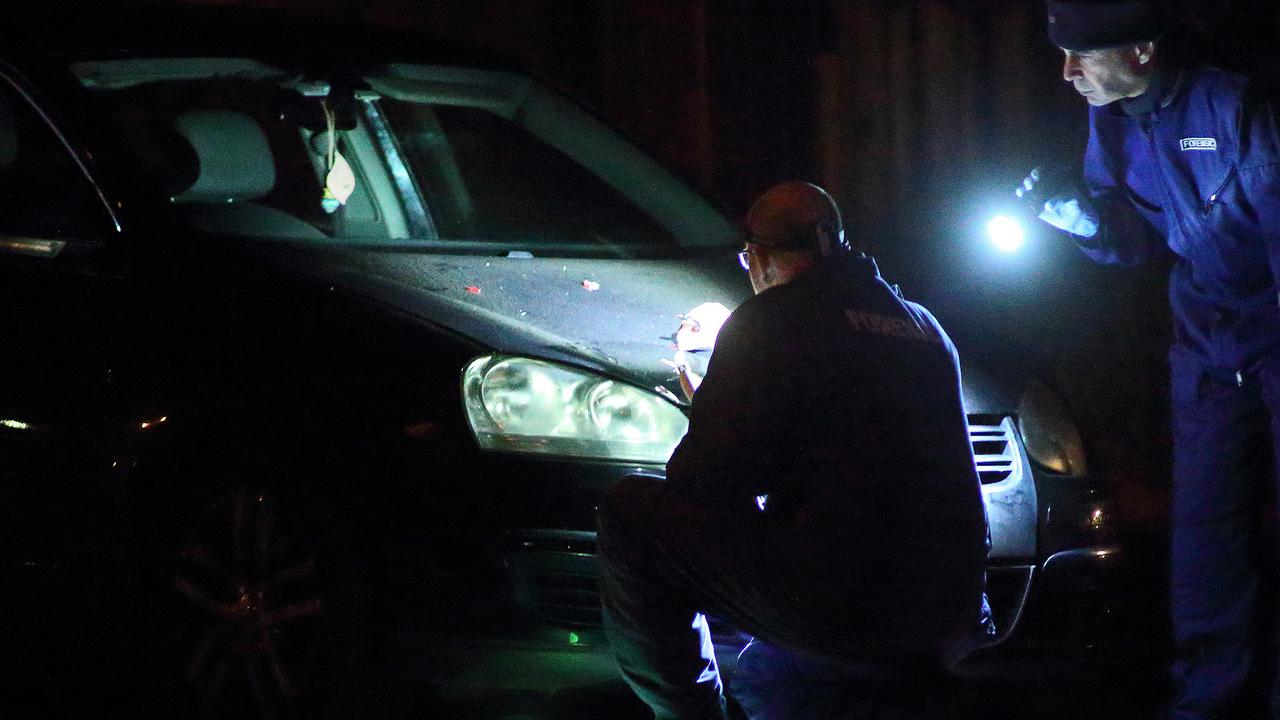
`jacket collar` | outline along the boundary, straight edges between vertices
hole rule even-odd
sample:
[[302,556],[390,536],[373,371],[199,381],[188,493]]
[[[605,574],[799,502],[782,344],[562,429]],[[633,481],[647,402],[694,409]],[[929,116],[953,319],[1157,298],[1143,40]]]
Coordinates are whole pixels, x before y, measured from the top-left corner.
[[1163,70],[1158,70],[1153,74],[1151,82],[1146,91],[1138,97],[1123,99],[1117,103],[1120,112],[1130,117],[1138,118],[1150,115],[1160,109],[1166,108],[1174,102],[1184,85],[1185,72],[1180,69],[1171,73]]
[[851,275],[863,280],[870,281],[880,279],[880,273],[875,260],[861,251],[856,250],[822,258],[811,271],[799,279],[809,278],[813,282],[824,282],[835,281],[841,283],[846,282]]

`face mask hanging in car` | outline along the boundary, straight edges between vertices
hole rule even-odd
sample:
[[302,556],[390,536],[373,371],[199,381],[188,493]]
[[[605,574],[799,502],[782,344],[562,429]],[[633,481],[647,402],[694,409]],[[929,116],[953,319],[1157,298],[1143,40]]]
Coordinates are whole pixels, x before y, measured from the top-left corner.
[[347,202],[355,188],[355,176],[349,164],[337,150],[336,125],[335,114],[326,101],[322,105],[326,122],[327,149],[325,156],[325,186],[322,194],[321,205],[325,212],[331,214]]

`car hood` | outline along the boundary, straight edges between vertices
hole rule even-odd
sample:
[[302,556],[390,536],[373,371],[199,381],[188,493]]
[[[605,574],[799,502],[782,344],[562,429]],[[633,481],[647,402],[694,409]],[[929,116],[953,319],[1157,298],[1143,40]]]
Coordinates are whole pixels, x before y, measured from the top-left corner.
[[749,283],[730,249],[675,259],[522,258],[344,250],[293,247],[289,264],[302,268],[318,279],[411,314],[466,337],[487,350],[567,362],[660,391],[669,398],[679,393],[678,385],[669,364],[676,350],[673,339],[682,314],[705,302],[718,302],[732,309],[751,294]]
[[[732,310],[752,292],[732,250],[712,251],[689,257],[658,259],[513,258],[498,256],[428,254],[295,245],[286,250],[288,257],[280,259],[321,281],[410,314],[471,340],[482,351],[535,357],[572,364],[652,389],[684,405],[670,362],[675,354],[674,336],[682,315],[705,302],[718,302]],[[983,368],[963,361],[965,406],[972,414],[1008,414],[1017,408],[1020,382],[1002,382]]]

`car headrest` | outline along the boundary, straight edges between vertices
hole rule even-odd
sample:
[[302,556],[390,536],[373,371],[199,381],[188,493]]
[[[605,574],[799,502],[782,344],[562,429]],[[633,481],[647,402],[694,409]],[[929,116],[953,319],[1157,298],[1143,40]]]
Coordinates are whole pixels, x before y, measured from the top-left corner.
[[189,142],[197,157],[199,172],[193,184],[173,198],[176,202],[197,203],[217,203],[235,200],[251,200],[268,194],[275,185],[274,161],[265,135],[256,121],[244,113],[228,110],[199,110],[184,112],[175,119],[174,130]]

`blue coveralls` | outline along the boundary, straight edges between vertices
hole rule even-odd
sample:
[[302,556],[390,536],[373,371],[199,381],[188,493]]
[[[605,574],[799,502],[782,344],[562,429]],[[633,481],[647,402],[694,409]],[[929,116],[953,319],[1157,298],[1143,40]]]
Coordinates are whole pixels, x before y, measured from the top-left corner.
[[1175,324],[1175,344],[1170,353],[1175,448],[1171,596],[1177,655],[1172,670],[1177,690],[1173,718],[1241,717],[1261,711],[1265,693],[1245,691],[1253,682],[1267,688],[1273,681],[1257,656],[1274,652],[1274,634],[1259,640],[1259,633],[1274,620],[1274,606],[1259,603],[1259,583],[1275,560],[1276,542],[1263,532],[1260,513],[1273,489],[1276,441],[1280,431],[1280,312],[1276,278],[1280,263],[1280,135],[1272,109],[1243,78],[1209,67],[1174,73],[1146,98],[1090,108],[1090,139],[1085,159],[1086,185],[1101,218],[1099,234],[1078,243],[1089,257],[1104,263],[1135,264],[1168,247],[1177,255],[1168,290]]
[[[599,509],[599,542],[606,629],[624,677],[661,719],[722,717],[722,685],[703,613],[721,617],[760,639],[818,662],[947,662],[973,642],[980,629],[986,553],[985,515],[962,403],[957,355],[949,339],[928,311],[904,300],[882,280],[869,257],[851,255],[827,259],[791,283],[764,292],[740,305],[722,329],[704,381],[692,404],[689,430],[667,465],[667,481],[628,478],[608,490]],[[755,688],[749,702],[766,705],[778,687]],[[764,511],[756,501],[768,495]]]

